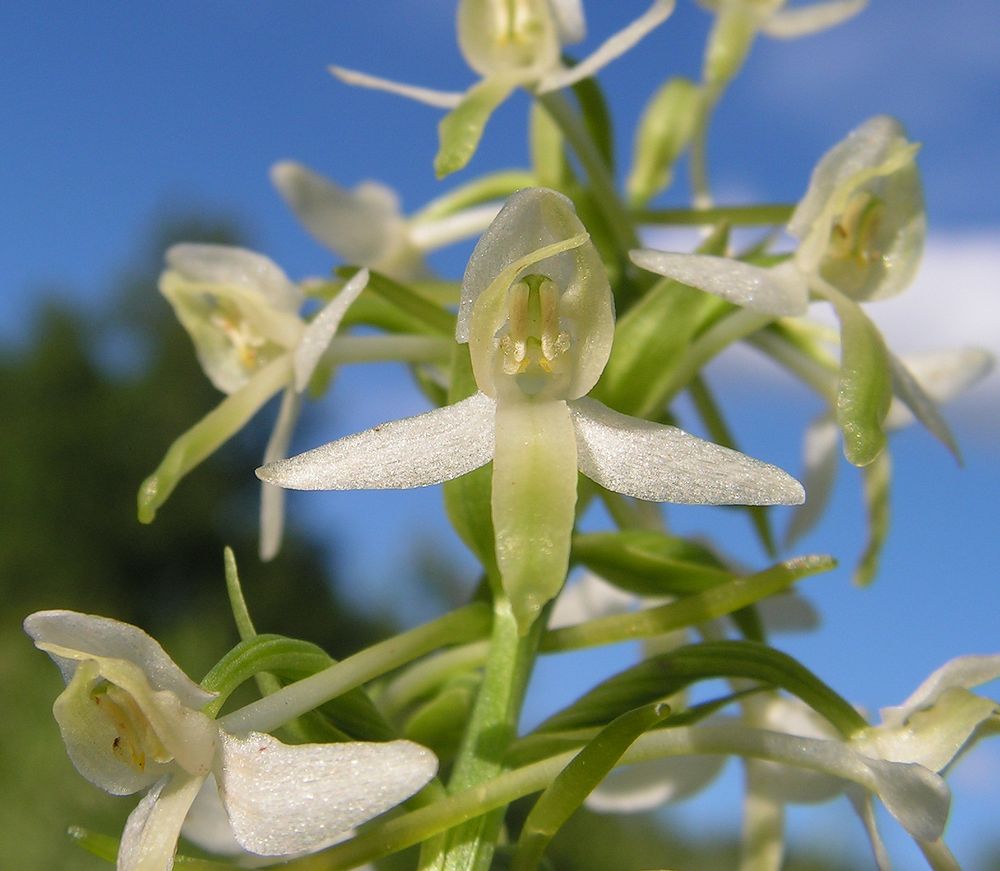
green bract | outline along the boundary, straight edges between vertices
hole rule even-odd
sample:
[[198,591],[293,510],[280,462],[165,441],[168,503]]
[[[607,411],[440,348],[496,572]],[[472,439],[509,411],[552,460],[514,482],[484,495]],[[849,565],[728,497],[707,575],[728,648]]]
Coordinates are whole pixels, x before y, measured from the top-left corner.
[[[226,838],[251,854],[287,857],[321,849],[346,836],[354,827],[396,805],[423,787],[435,774],[438,762],[430,751],[408,741],[288,745],[257,731],[231,735],[200,710],[215,696],[191,681],[152,638],[136,627],[111,619],[67,611],[43,611],[30,615],[23,625],[36,644],[59,666],[67,685],[53,709],[72,761],[82,775],[106,791],[122,796],[148,789],[125,826],[118,853],[118,871],[169,871],[182,825],[185,836],[210,848]],[[214,825],[184,825],[198,793],[213,780],[226,813],[217,820],[226,830],[223,839]]]
[[602,264],[568,198],[540,187],[512,195],[476,246],[465,275],[456,336],[469,343],[478,393],[460,402],[411,418],[383,425],[258,469],[261,480],[298,490],[415,487],[447,481],[493,461],[492,511],[501,580],[523,631],[546,603],[559,592],[566,575],[574,516],[577,470],[608,489],[646,500],[707,504],[796,504],[804,498],[800,484],[775,467],[669,427],[623,415],[584,395],[596,382],[610,354],[613,331],[613,302]]

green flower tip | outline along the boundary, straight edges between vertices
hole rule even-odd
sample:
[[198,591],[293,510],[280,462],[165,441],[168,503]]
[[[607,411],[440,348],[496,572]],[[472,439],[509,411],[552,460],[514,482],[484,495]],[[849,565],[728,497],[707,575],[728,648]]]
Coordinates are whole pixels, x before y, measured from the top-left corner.
[[146,478],[140,486],[137,496],[137,513],[139,521],[144,524],[151,524],[155,518],[157,510],[163,501],[163,495],[161,491],[160,475],[154,474]]

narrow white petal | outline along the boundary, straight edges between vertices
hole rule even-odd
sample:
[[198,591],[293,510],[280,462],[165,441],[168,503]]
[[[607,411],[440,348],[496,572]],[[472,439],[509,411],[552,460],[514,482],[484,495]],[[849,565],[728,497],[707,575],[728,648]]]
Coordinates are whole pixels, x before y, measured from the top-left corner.
[[789,39],[814,34],[835,26],[858,14],[867,4],[867,0],[829,0],[829,2],[821,2],[798,8],[781,10],[768,18],[762,23],[761,30],[771,37]]
[[[279,552],[283,536],[285,495],[283,489],[263,482],[261,488],[259,553],[261,560],[266,561],[274,558]],[[294,388],[287,388],[283,395],[277,419],[265,450],[264,459],[265,464],[277,461],[286,457],[296,421],[300,413],[301,399],[299,394]]]
[[364,182],[351,190],[345,189],[329,179],[294,161],[281,161],[273,166],[270,173],[271,181],[289,207],[308,232],[319,242],[334,251],[350,263],[371,265],[387,257],[398,244],[406,229],[398,198],[393,190],[376,182]]
[[246,249],[226,245],[183,243],[170,247],[165,256],[168,267],[190,282],[223,285],[232,285],[262,293],[274,307],[286,312],[296,312],[301,302],[301,294],[298,289],[275,263],[265,256]]
[[406,740],[383,743],[350,742],[329,744],[286,745],[269,735],[253,732],[242,738],[224,734],[221,765],[215,771],[237,843],[249,851],[260,855],[281,856],[320,849],[342,839],[351,829],[393,807],[419,791],[437,772],[437,759],[429,750]]
[[879,871],[891,871],[891,863],[877,826],[872,795],[851,784],[846,791],[851,803],[865,828],[873,853]]
[[166,653],[156,640],[138,627],[109,618],[64,610],[51,610],[32,613],[24,622],[24,630],[42,650],[44,645],[53,645],[78,654],[71,658],[50,653],[68,683],[80,661],[94,657],[125,660],[137,666],[145,675],[152,689],[171,691],[186,706],[199,709],[216,696],[204,690],[187,676]]
[[397,94],[434,107],[450,109],[456,107],[461,101],[464,94],[460,92],[447,92],[401,83],[334,65],[329,67],[329,71],[336,77],[347,84]]
[[808,284],[791,263],[765,268],[723,257],[665,252],[648,249],[630,251],[630,259],[639,267],[715,295],[735,304],[763,313],[781,316],[805,314],[808,306]]
[[800,504],[804,498],[802,486],[792,477],[778,468],[740,453],[700,439],[674,427],[665,426],[621,414],[592,399],[582,398],[569,404],[576,433],[579,468],[585,475],[610,490],[646,500],[690,504]]
[[293,368],[295,380],[295,389],[300,393],[306,389],[318,363],[331,341],[348,309],[366,287],[369,279],[369,270],[365,268],[358,271],[337,294],[307,325],[300,341],[293,354]]
[[[986,350],[978,348],[965,348],[960,350],[936,352],[905,356],[899,359],[930,399],[937,403],[942,404],[954,398],[990,373],[995,363],[993,356]],[[886,428],[899,429],[911,424],[915,417],[899,400],[894,400],[886,419]]]
[[670,16],[675,6],[675,0],[654,0],[651,6],[643,13],[629,24],[606,40],[589,56],[573,67],[544,77],[538,85],[537,92],[542,93],[560,89],[591,76],[615,59],[629,50]]
[[939,696],[947,690],[953,688],[969,689],[1000,678],[1000,653],[991,655],[970,655],[954,658],[931,674],[901,705],[881,709],[880,714],[884,725],[902,725],[912,713],[935,703]]
[[497,216],[500,206],[492,202],[453,213],[441,218],[426,220],[415,220],[410,226],[410,242],[420,251],[430,251],[469,237],[481,234]]
[[178,838],[183,822],[204,778],[200,777],[175,776],[159,782],[146,795],[128,818],[120,843],[116,871],[171,871]]
[[455,478],[486,464],[493,457],[495,401],[479,393],[460,402],[413,417],[387,423],[327,444],[286,460],[274,463],[257,470],[258,477],[267,482],[291,489],[322,490],[410,488],[434,484]]

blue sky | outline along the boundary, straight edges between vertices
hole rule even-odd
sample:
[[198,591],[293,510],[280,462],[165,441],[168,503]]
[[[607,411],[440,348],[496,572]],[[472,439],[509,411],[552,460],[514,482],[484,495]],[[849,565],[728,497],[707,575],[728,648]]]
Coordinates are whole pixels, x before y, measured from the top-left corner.
[[[0,342],[18,342],[38,296],[55,286],[81,305],[100,305],[156,217],[174,210],[237,215],[254,243],[295,277],[328,272],[330,256],[302,232],[270,187],[266,171],[275,160],[295,157],[347,185],[373,177],[397,188],[408,211],[445,189],[431,173],[438,111],[390,96],[349,89],[324,72],[332,62],[432,87],[460,90],[473,80],[454,43],[451,0],[338,2],[41,3],[9,0],[0,7],[0,145],[0,264],[6,287],[0,315]],[[980,344],[1000,353],[1000,194],[996,165],[1000,128],[1000,37],[993,0],[944,4],[883,0],[853,22],[820,36],[788,43],[762,39],[718,113],[709,150],[720,200],[796,200],[816,159],[855,125],[878,112],[897,115],[923,147],[920,158],[931,230],[922,275],[907,294],[868,309],[898,350],[906,351]],[[853,589],[846,570],[806,582],[803,588],[825,615],[821,631],[781,643],[841,691],[870,709],[901,701],[931,669],[958,653],[1000,650],[995,494],[1000,486],[1000,393],[996,375],[948,413],[966,454],[963,469],[918,428],[901,433],[894,442],[896,475],[894,527],[879,580],[869,591]],[[386,549],[380,531],[358,524],[373,511],[390,512],[406,533],[440,532],[440,495],[431,491],[365,495],[310,494],[290,500],[294,514],[352,546],[338,557],[361,588],[383,595],[390,566],[408,555],[405,545]],[[747,451],[796,470],[801,428],[818,410],[814,402],[765,367],[740,377],[724,360],[712,373]],[[620,156],[630,152],[630,130],[646,98],[668,74],[697,75],[708,16],[690,0],[680,0],[674,17],[635,51],[600,75],[615,108]],[[330,401],[300,436],[300,448],[422,407],[403,374],[371,367],[343,373]],[[987,746],[956,772],[955,850],[973,864],[979,839],[994,832],[1000,751]],[[838,554],[848,566],[862,544],[858,476],[844,468],[830,520],[802,544],[802,549]],[[526,162],[524,97],[501,107],[471,168],[457,178]],[[705,509],[671,514],[678,529],[725,534],[736,554],[760,563],[740,524],[722,512]],[[645,0],[588,3],[590,47],[645,7]],[[691,812],[714,824],[737,819],[736,805],[717,798]],[[468,249],[439,257],[441,270],[460,273]],[[815,832],[828,818],[817,812],[802,819],[803,832]],[[542,689],[565,681],[542,670]],[[683,184],[663,202],[683,204]],[[911,853],[902,852],[904,867],[920,867]]]

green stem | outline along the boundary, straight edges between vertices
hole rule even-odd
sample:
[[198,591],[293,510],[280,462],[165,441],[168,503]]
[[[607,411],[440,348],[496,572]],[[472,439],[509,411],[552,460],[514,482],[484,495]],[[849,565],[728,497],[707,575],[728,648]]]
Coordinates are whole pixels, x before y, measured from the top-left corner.
[[326,362],[335,365],[369,362],[385,362],[396,361],[408,363],[445,362],[449,359],[454,343],[450,338],[431,336],[391,334],[393,335],[334,336],[325,355]]
[[[545,621],[546,610],[522,636],[508,600],[500,593],[495,602],[492,636],[482,684],[455,763],[449,785],[451,793],[478,789],[494,780],[505,768],[504,759],[511,741],[515,738],[523,699]],[[422,871],[484,871],[490,867],[493,851],[504,817],[503,805],[499,805],[495,813],[479,815],[426,846],[419,865]]]
[[639,209],[632,212],[636,222],[648,224],[689,225],[700,225],[715,224],[724,222],[733,225],[782,225],[788,222],[795,208],[795,204],[778,203],[741,206],[720,206],[705,208]]
[[831,569],[835,563],[829,557],[814,556],[793,559],[752,575],[733,579],[702,592],[658,607],[595,619],[588,622],[549,631],[542,637],[541,652],[562,651],[652,637],[677,629],[700,624],[726,615],[770,596],[784,591],[804,577]]
[[[739,723],[720,724],[659,729],[641,736],[621,758],[624,764],[682,755],[737,755],[768,760],[824,773],[857,783],[876,794],[886,781],[847,742],[805,738],[751,728]],[[332,870],[353,868],[421,842],[441,832],[505,806],[514,800],[544,789],[577,754],[576,749],[501,774],[490,780],[434,803],[370,828],[352,840],[335,846],[323,854]],[[933,787],[913,776],[914,787],[928,794]],[[900,764],[897,769],[900,777],[911,775],[907,770],[915,767]],[[295,869],[295,862],[287,867]]]
[[608,226],[615,237],[619,250],[623,253],[640,245],[631,216],[619,197],[614,181],[600,152],[583,124],[563,95],[556,91],[535,96],[558,126],[578,157],[588,177],[598,206],[604,211]]
[[219,719],[219,726],[230,733],[244,733],[250,731],[269,732],[350,690],[443,646],[476,640],[484,635],[490,623],[488,610],[482,604],[473,604],[457,610],[435,620],[370,647],[329,667],[308,678],[295,682],[268,696],[258,700]]
[[707,83],[704,86],[704,94],[691,146],[689,163],[694,207],[701,209],[709,209],[712,205],[708,168],[707,149],[708,130],[712,113],[724,90],[724,85]]

